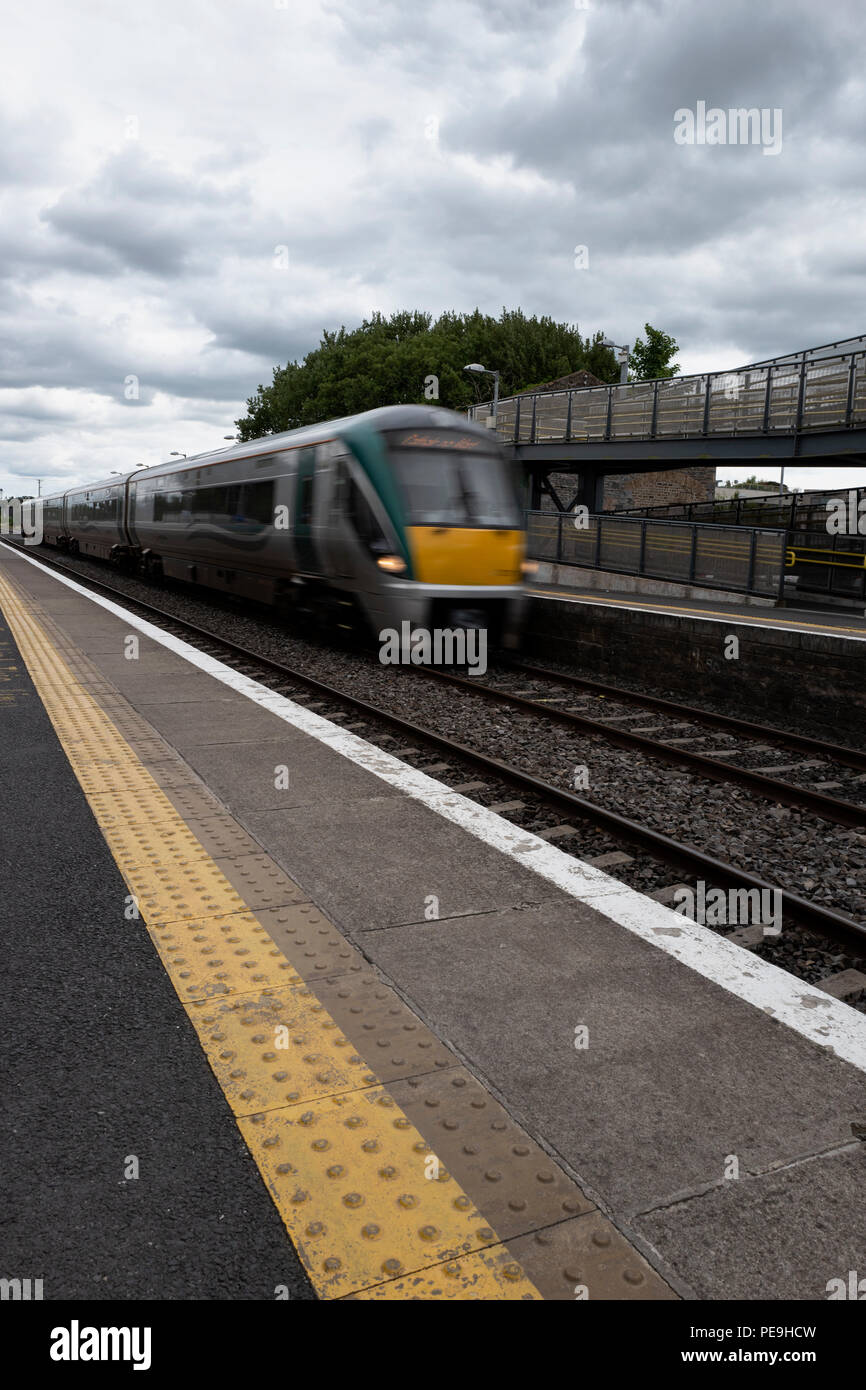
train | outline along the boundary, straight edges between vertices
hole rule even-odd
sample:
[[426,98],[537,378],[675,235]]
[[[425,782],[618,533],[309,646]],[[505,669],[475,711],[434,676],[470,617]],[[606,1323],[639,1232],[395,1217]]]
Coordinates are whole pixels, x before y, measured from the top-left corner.
[[260,602],[338,628],[364,628],[375,636],[387,630],[485,629],[491,645],[518,647],[526,612],[526,527],[515,468],[490,430],[440,407],[400,405],[304,427],[71,488],[43,498],[43,541],[67,552],[100,559],[149,578],[179,580]]

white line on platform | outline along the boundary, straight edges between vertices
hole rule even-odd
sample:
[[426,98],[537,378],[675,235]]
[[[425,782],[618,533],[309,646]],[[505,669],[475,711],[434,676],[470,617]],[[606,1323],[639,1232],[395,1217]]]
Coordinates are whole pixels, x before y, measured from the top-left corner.
[[[767,610],[758,610],[761,616],[732,612],[730,616],[717,610],[704,610],[666,605],[662,599],[643,603],[629,602],[625,599],[585,594],[576,594],[530,587],[529,594],[536,598],[617,609],[632,612],[693,619],[730,626],[741,624],[809,636],[836,636],[842,640],[858,642],[866,641],[866,632],[831,624],[824,624],[791,618],[763,616]],[[851,615],[860,617],[859,612]]]
[[201,652],[194,647],[16,550],[20,558],[228,686],[527,868],[709,980],[866,1072],[866,1016],[722,937],[518,827],[348,731]]

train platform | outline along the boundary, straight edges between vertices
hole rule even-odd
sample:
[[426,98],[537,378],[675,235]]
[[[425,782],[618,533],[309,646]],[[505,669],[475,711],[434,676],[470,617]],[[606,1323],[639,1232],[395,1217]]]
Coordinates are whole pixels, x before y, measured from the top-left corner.
[[792,632],[831,636],[841,640],[866,641],[866,616],[862,609],[838,609],[798,606],[793,599],[783,607],[770,605],[765,606],[703,598],[634,594],[594,588],[583,588],[545,582],[531,584],[530,592],[537,600],[554,600],[569,604],[602,606],[627,612],[652,613],[699,622],[730,625],[734,623]]
[[866,1017],[498,816],[346,727],[274,691],[26,555],[0,544],[0,701],[4,722],[2,897],[7,935],[6,1275],[44,1279],[44,1298],[153,1298],[451,1300],[820,1300],[865,1264]]

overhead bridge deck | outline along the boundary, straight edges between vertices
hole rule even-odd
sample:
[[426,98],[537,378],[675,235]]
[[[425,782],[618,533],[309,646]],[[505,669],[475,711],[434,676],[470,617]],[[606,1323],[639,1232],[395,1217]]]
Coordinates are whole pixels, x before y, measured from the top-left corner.
[[[645,471],[662,463],[802,459],[857,463],[866,457],[866,340],[862,336],[728,371],[597,387],[531,392],[499,400],[495,428],[500,438],[513,446],[516,459],[531,473],[590,471],[594,475]],[[472,407],[469,417],[482,421],[492,416],[491,404]]]
[[866,1017],[624,886],[380,748],[7,547],[0,546],[0,585],[4,774],[8,1059],[4,1241],[7,1262],[44,1273],[45,1297],[208,1297],[362,1299],[825,1299],[829,1282],[865,1265],[864,1149],[851,1128],[865,1119]]

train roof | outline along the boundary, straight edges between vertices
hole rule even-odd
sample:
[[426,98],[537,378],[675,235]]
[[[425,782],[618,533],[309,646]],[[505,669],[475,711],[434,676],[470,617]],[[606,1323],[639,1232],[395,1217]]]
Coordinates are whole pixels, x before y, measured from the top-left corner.
[[134,475],[160,476],[186,470],[193,466],[202,466],[270,453],[277,453],[286,448],[319,442],[360,425],[370,425],[382,430],[387,429],[424,425],[442,428],[457,427],[490,438],[489,430],[460,414],[442,407],[408,404],[381,407],[365,412],[318,423],[209,451],[145,468],[134,469],[125,475],[78,483],[45,497],[44,501],[60,499],[70,492],[122,486]]

